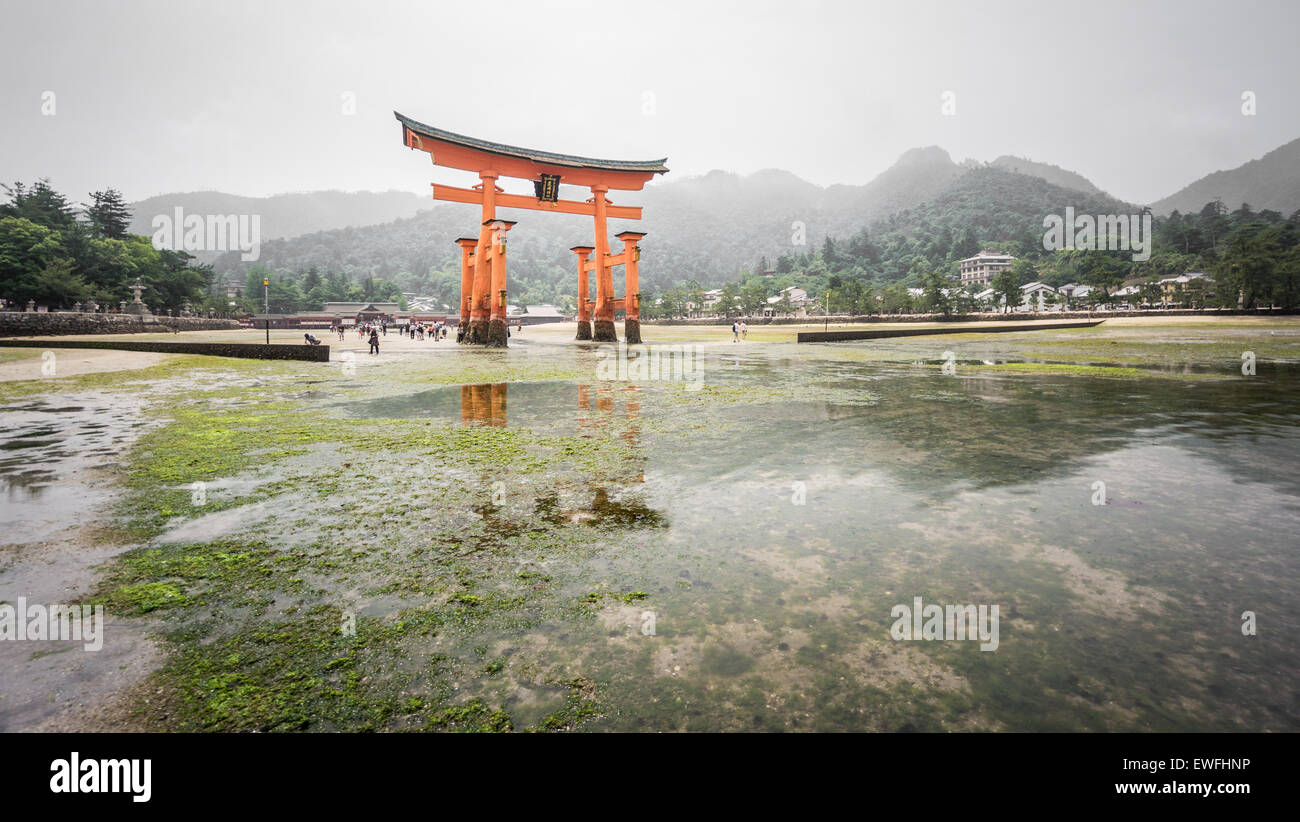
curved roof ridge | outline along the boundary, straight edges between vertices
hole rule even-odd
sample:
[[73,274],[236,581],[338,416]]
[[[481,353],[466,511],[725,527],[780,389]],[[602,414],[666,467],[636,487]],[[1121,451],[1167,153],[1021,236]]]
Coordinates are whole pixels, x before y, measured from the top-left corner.
[[602,170],[666,173],[670,170],[665,165],[667,157],[656,160],[634,161],[597,159],[524,148],[482,140],[439,129],[412,119],[394,111],[397,120],[417,134],[431,138],[487,152],[547,163]]

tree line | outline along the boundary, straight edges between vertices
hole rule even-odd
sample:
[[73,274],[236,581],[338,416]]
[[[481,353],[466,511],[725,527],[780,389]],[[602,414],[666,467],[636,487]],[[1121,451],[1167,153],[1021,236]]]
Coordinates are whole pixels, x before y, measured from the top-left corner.
[[[1247,203],[1231,212],[1217,199],[1196,212],[1152,219],[1152,254],[1146,261],[1133,261],[1131,251],[1046,251],[1040,233],[1007,241],[1008,231],[985,235],[969,225],[956,232],[945,225],[920,247],[914,239],[888,232],[874,240],[864,228],[844,242],[828,236],[818,250],[780,255],[770,269],[766,258],[724,287],[723,305],[752,313],[788,286],[798,286],[819,297],[828,294],[831,313],[869,314],[914,311],[961,313],[975,308],[975,293],[991,287],[996,302],[1017,306],[1021,301],[1021,287],[1037,280],[1056,288],[1069,283],[1088,285],[1095,290],[1083,303],[1104,303],[1123,285],[1138,285],[1141,300],[1156,303],[1164,296],[1156,281],[1194,271],[1209,274],[1212,281],[1194,280],[1186,285],[1185,300],[1198,307],[1256,308],[1264,305],[1300,309],[1300,210],[1287,217],[1272,210],[1254,211]],[[963,289],[958,281],[959,261],[985,248],[1014,255],[1017,261],[988,284]],[[685,316],[685,306],[699,290],[697,283],[687,283],[657,295],[664,316]],[[922,290],[920,296],[909,293],[908,288]]]
[[115,309],[121,301],[132,299],[131,285],[138,277],[146,288],[144,298],[154,311],[206,308],[212,275],[211,268],[192,265],[192,257],[186,253],[155,248],[149,238],[127,232],[132,216],[120,193],[112,188],[90,193],[91,202],[77,205],[53,188],[45,178],[29,186],[20,182],[2,186],[10,201],[0,205],[0,297],[10,306],[21,308],[29,301],[57,309],[92,300],[107,309]]

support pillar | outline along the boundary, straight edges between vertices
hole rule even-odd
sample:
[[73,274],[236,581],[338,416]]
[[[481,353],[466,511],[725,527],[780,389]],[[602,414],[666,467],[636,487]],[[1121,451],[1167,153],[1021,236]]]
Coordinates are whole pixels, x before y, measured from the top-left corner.
[[597,294],[593,320],[593,340],[600,342],[617,342],[614,318],[612,270],[608,263],[609,249],[606,220],[607,216],[607,207],[606,194],[608,187],[604,185],[596,185],[591,187],[594,205],[595,247],[594,256]]
[[624,299],[625,321],[625,340],[628,345],[641,343],[640,325],[639,264],[639,240],[646,235],[642,232],[626,231],[615,236],[624,243],[625,279]]
[[492,239],[489,223],[495,219],[495,197],[498,190],[495,184],[498,175],[492,171],[484,171],[480,173],[482,195],[482,216],[481,229],[476,247],[470,324],[465,340],[472,343],[486,343],[488,336],[488,329],[491,313],[491,291],[493,280],[493,262],[490,250]]
[[579,246],[569,249],[577,255],[578,263],[577,331],[575,339],[581,341],[592,340],[592,333],[590,307],[588,301],[590,292],[588,274],[586,267],[589,255],[594,251],[594,247]]
[[461,263],[461,284],[459,314],[460,330],[467,332],[462,341],[468,341],[467,333],[470,323],[470,317],[473,298],[474,272],[474,250],[478,240],[471,238],[459,238],[455,241],[461,248],[462,252]]
[[489,256],[491,263],[491,281],[489,318],[485,342],[490,347],[506,347],[508,343],[506,273],[506,234],[516,222],[504,220],[491,220],[484,224],[490,231],[491,250]]

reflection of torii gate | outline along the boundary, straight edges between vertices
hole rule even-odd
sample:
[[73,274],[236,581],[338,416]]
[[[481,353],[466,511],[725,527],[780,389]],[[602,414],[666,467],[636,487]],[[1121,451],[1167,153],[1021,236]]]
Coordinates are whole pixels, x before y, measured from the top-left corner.
[[[607,527],[642,528],[662,527],[667,524],[665,515],[642,502],[638,495],[627,497],[618,492],[645,482],[645,458],[640,445],[640,388],[632,384],[615,393],[606,386],[596,387],[594,404],[589,385],[579,384],[578,389],[577,431],[579,436],[607,438],[614,428],[626,426],[620,435],[636,456],[610,475],[593,477],[586,484],[592,496],[590,502],[578,498],[578,494],[566,494],[567,502],[561,503],[560,494],[554,492],[535,499],[533,516],[552,524],[588,524]],[[463,425],[506,426],[508,383],[461,385],[461,420]],[[497,518],[497,504],[475,507],[475,512],[483,516],[490,534],[502,532],[511,522]],[[616,404],[621,402],[624,411],[621,421],[616,411]],[[617,487],[611,495],[610,484]]]
[[[641,208],[611,205],[606,196],[609,190],[639,191],[656,174],[666,173],[665,159],[650,161],[611,161],[557,154],[492,143],[436,129],[394,112],[403,129],[403,144],[430,153],[434,165],[476,172],[481,183],[471,189],[433,184],[433,199],[482,205],[482,220],[478,238],[460,238],[456,242],[462,247],[460,321],[466,332],[464,341],[500,347],[506,346],[506,232],[516,223],[496,218],[496,206],[593,216],[596,245],[573,247],[578,260],[577,340],[616,341],[614,318],[616,309],[625,311],[625,335],[629,343],[640,343],[638,278],[639,240],[645,233],[626,231],[616,236],[625,245],[621,254],[610,254],[606,218],[641,219]],[[495,182],[502,177],[534,180],[537,197],[505,193]],[[585,202],[557,199],[559,183],[589,187],[593,197]],[[614,297],[612,268],[624,264],[626,279],[624,299]],[[589,299],[588,272],[595,272],[597,294],[593,309]]]

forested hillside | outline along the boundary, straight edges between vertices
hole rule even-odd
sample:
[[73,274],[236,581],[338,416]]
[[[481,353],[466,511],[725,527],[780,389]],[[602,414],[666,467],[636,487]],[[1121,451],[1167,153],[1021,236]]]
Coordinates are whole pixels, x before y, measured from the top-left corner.
[[[642,289],[661,291],[691,280],[712,287],[821,247],[827,239],[858,247],[866,236],[872,250],[862,255],[876,277],[900,280],[919,260],[928,267],[969,254],[990,243],[1023,244],[1041,238],[1042,216],[1072,205],[1079,209],[1131,208],[1103,195],[1066,190],[1036,177],[973,164],[957,165],[939,148],[910,150],[894,166],[865,186],[818,187],[783,171],[769,170],[742,177],[721,171],[614,196],[614,202],[644,205],[644,221],[613,221],[611,234],[629,227],[649,233],[643,244]],[[371,277],[454,305],[459,289],[459,252],[454,238],[473,233],[478,216],[473,206],[441,204],[414,217],[376,226],[342,229],[264,243],[258,267],[292,277],[313,268],[358,281]],[[575,298],[575,261],[569,247],[592,242],[588,218],[504,209],[501,216],[519,221],[510,234],[510,290],[519,301],[564,303]],[[242,276],[252,266],[231,252],[216,259],[214,269]]]
[[[259,214],[262,240],[291,237],[327,230],[372,225],[412,216],[431,207],[433,202],[409,192],[358,192],[324,191],[280,194],[268,197],[247,197],[212,191],[161,194],[129,205],[133,216],[129,229],[133,233],[150,237],[154,232],[152,221],[156,215],[174,216],[174,210],[179,207],[186,214]],[[193,255],[202,262],[210,262],[219,252],[196,251]]]
[[1286,215],[1300,208],[1300,137],[1272,151],[1258,159],[1252,160],[1234,169],[1214,172],[1189,185],[1178,192],[1153,204],[1152,208],[1157,214],[1164,215],[1176,211],[1186,212],[1199,210],[1208,202],[1219,200],[1231,211],[1246,203],[1256,210],[1272,210]]
[[[931,286],[956,273],[956,261],[987,247],[1009,252],[1024,260],[1017,274],[1059,284],[1071,279],[1111,288],[1134,278],[1222,267],[1228,253],[1255,254],[1272,247],[1280,256],[1280,267],[1246,290],[1261,295],[1285,294],[1295,217],[1277,209],[1232,208],[1212,197],[1157,223],[1153,259],[1137,264],[1126,254],[1044,253],[1043,217],[1073,208],[1077,214],[1136,214],[1142,209],[1107,195],[1079,174],[1048,164],[1005,155],[990,163],[956,163],[940,148],[912,149],[868,185],[819,187],[784,171],[768,170],[745,176],[716,171],[698,177],[658,182],[641,192],[614,192],[614,203],[644,206],[644,221],[611,221],[610,234],[629,228],[643,231],[642,294],[674,295],[669,306],[705,288],[751,284],[747,299],[758,300],[760,277],[769,295],[785,284],[832,292],[852,304],[873,293],[876,304],[899,303],[908,287]],[[474,206],[433,202],[394,192],[372,196],[328,192],[272,198],[261,203],[297,213],[291,225],[327,224],[355,211],[364,220],[421,208],[411,216],[272,240],[277,229],[264,227],[260,260],[244,263],[236,251],[214,256],[214,270],[257,285],[265,274],[273,275],[273,309],[310,311],[325,299],[394,298],[402,292],[416,293],[453,306],[459,294],[459,251],[453,240],[477,233],[478,213]],[[592,243],[589,218],[503,209],[500,216],[518,221],[510,236],[510,291],[513,302],[573,305],[576,289],[575,259],[569,247]],[[1283,199],[1294,175],[1286,160],[1300,149],[1298,140],[1212,183],[1217,192],[1231,182],[1242,196],[1267,202]],[[190,213],[236,213],[253,205],[246,199],[207,194],[161,198],[154,204],[179,203]]]

